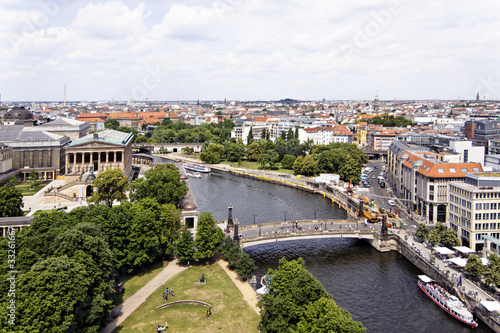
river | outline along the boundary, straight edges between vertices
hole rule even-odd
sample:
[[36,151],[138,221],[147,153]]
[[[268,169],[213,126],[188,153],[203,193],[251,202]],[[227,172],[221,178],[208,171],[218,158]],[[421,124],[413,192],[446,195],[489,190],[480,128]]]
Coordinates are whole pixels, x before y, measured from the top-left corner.
[[[417,275],[423,273],[398,252],[380,253],[363,240],[343,239],[286,241],[251,247],[244,250],[256,261],[258,268],[255,274],[260,278],[270,268],[276,269],[280,258],[285,257],[289,260],[301,257],[305,259],[306,267],[323,285],[339,306],[348,310],[355,320],[361,321],[369,332],[434,332],[445,333],[468,332],[472,330],[449,316],[421,291],[417,286]],[[239,177],[225,173],[213,172],[198,179],[190,178],[190,183],[200,212],[211,211],[216,220],[227,220],[229,203],[233,204],[233,217],[239,220],[240,225],[248,225],[253,223],[255,218],[256,223],[284,221],[286,212],[286,220],[312,219],[316,215],[317,219],[346,218],[346,213],[321,196],[269,183]],[[492,332],[484,323],[480,322],[476,332]]]

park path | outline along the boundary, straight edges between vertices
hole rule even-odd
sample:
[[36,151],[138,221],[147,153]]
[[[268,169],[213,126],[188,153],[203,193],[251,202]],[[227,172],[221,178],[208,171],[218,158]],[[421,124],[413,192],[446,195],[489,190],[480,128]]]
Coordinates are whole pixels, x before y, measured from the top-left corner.
[[257,305],[258,299],[257,301],[256,293],[250,285],[246,282],[239,280],[236,273],[228,268],[228,262],[223,260],[218,260],[217,262],[231,279],[235,285],[240,291],[242,294],[244,299],[254,311],[258,314],[260,314],[260,310]]
[[111,314],[112,317],[119,315],[110,321],[99,333],[111,333],[115,329],[129,316],[156,290],[172,277],[185,270],[188,267],[183,267],[179,265],[177,259],[169,262],[167,266],[142,288],[131,296],[121,304],[112,309]]

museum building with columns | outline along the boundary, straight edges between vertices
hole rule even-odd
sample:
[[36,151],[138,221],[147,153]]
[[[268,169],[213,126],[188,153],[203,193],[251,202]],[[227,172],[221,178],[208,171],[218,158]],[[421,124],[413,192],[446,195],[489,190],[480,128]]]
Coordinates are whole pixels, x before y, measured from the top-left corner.
[[109,129],[100,132],[89,134],[79,139],[72,142],[65,147],[65,169],[66,171],[65,182],[77,179],[85,172],[101,172],[110,169],[119,169],[123,171],[126,176],[130,176],[132,172],[132,145],[133,133],[125,133]]

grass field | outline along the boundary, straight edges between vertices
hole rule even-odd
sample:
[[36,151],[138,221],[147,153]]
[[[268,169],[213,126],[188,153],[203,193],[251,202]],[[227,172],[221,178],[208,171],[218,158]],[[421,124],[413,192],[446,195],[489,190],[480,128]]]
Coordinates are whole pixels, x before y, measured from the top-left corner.
[[46,185],[51,182],[49,181],[36,181],[33,189],[30,189],[32,183],[28,182],[24,182],[17,185],[15,187],[21,190],[22,194],[22,196],[30,196],[36,193]]
[[121,282],[122,282],[125,288],[125,292],[122,296],[122,300],[125,300],[136,292],[144,286],[148,282],[156,276],[163,268],[163,262],[159,261],[159,262],[154,263],[147,267],[142,271],[137,273],[134,275],[128,275],[121,278]]
[[[210,265],[193,266],[171,279],[163,286],[158,289],[130,316],[114,332],[126,333],[139,332],[155,332],[157,326],[168,322],[168,332],[191,332],[195,333],[208,332],[232,332],[243,333],[258,332],[259,317],[243,299],[243,296],[231,280],[218,264],[208,264]],[[156,307],[165,303],[161,297],[167,286],[174,291],[176,296],[168,301],[195,300],[206,302],[212,305],[212,316],[207,320],[205,316],[207,308],[203,306],[189,305],[179,305],[163,309],[156,310]],[[206,284],[201,287],[194,284],[199,281],[202,274],[205,274]]]

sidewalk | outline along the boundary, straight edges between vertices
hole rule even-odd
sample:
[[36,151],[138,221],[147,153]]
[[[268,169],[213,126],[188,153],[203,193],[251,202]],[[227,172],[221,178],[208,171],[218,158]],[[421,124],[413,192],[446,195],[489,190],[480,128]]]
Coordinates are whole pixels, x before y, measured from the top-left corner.
[[[441,272],[448,270],[450,271],[449,276],[452,277],[454,273],[457,280],[453,279],[451,280],[455,285],[462,274],[462,287],[459,288],[466,294],[472,295],[476,292],[478,293],[474,298],[477,303],[488,300],[492,300],[493,298],[483,290],[472,282],[464,277],[462,272],[449,265],[439,258],[439,256],[435,256],[434,267]],[[402,241],[405,242],[404,238],[406,234],[408,237],[407,244],[420,252],[420,256],[429,261],[431,257],[432,253],[431,248],[426,247],[423,243],[419,243],[415,241],[410,231],[402,230],[401,228],[399,235]],[[398,234],[393,230],[392,234]]]
[[117,316],[112,320],[99,332],[104,333],[111,333],[115,329],[129,316],[156,290],[160,287],[168,280],[179,273],[188,268],[186,267],[179,266],[177,260],[170,261],[167,266],[142,288],[126,300],[111,311],[111,317]]

